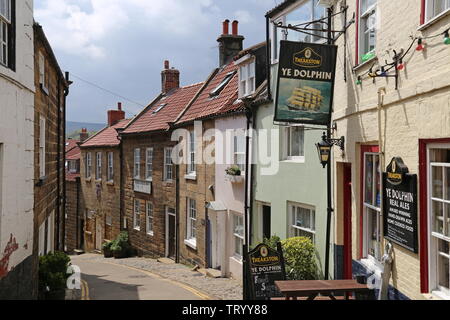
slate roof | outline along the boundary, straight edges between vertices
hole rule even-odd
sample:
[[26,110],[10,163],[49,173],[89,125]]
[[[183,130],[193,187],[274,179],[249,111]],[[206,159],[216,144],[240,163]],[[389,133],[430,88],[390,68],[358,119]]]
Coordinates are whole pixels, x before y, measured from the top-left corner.
[[118,138],[118,134],[116,129],[122,129],[126,127],[130,121],[130,119],[125,119],[120,121],[116,124],[110,127],[106,127],[99,132],[88,139],[83,143],[81,145],[82,148],[91,147],[114,147],[119,145],[120,141]]
[[149,106],[134,119],[123,132],[123,134],[143,133],[155,131],[168,130],[170,127],[169,123],[173,123],[181,113],[197,95],[203,87],[204,83],[198,83],[191,85],[178,88],[173,90],[163,97],[158,99]]
[[[196,120],[200,120],[236,111],[244,107],[243,101],[238,100],[238,68],[233,61],[218,70],[209,80],[197,99],[194,102],[184,113],[176,123],[177,126],[185,124]],[[229,82],[217,96],[211,97],[210,93],[222,83],[230,73],[234,73],[234,74]]]

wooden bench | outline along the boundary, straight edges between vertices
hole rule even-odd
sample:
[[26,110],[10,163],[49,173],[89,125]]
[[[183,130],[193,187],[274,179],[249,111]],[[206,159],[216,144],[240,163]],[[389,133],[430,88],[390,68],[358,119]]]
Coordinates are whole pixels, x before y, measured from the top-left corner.
[[[329,298],[331,297],[323,296],[319,296],[314,299],[314,300],[325,301],[332,301],[333,299]],[[279,301],[287,301],[286,298],[282,297],[275,297],[270,299],[270,300]],[[342,300],[346,300],[344,296],[337,296],[336,295],[335,300],[341,301]],[[299,297],[295,300],[306,301],[308,300],[308,297]],[[347,300],[355,300],[355,298],[354,296],[350,296]],[[289,300],[292,301],[296,301],[294,300]]]

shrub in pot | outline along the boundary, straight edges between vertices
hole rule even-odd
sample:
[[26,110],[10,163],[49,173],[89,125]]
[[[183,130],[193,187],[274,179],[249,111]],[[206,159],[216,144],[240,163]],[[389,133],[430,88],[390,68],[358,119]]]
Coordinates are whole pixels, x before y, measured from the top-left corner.
[[70,273],[66,273],[70,264],[70,257],[62,252],[56,252],[54,253],[50,253],[44,256],[39,257],[39,299],[44,300],[64,300],[67,286],[67,280],[71,275]]
[[111,249],[111,247],[113,243],[113,241],[111,241],[104,243],[102,246],[104,257],[107,258],[113,257],[113,253]]
[[113,242],[112,240],[111,249],[112,253],[114,257],[115,258],[119,259],[121,258],[125,258],[130,255],[131,247],[129,243],[128,233],[126,232],[121,232],[118,236]]
[[231,167],[226,169],[226,174],[232,176],[240,176],[242,172],[241,171],[239,167],[235,165]]

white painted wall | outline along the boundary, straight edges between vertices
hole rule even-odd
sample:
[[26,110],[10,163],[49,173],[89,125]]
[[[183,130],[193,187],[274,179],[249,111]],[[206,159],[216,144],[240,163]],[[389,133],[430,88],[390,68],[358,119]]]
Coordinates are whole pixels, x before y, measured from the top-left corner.
[[[219,228],[224,229],[223,231],[218,233],[218,235],[223,235],[222,243],[226,243],[224,251],[224,265],[222,265],[222,272],[236,279],[242,279],[242,263],[234,258],[233,217],[233,212],[244,215],[245,186],[245,182],[238,184],[234,184],[226,180],[226,175],[225,170],[233,164],[229,161],[225,163],[216,160],[215,173],[216,197],[216,201],[221,201],[227,209],[227,212],[221,212],[217,214],[226,216],[218,223]],[[215,120],[215,129],[225,137],[226,130],[242,129],[245,130],[247,125],[247,120],[244,114],[230,117],[222,118]],[[233,154],[233,136],[230,134],[231,143],[227,150],[223,140],[216,138],[216,157],[220,157],[224,151],[226,155]]]
[[0,65],[0,143],[2,147],[2,157],[0,173],[0,259],[12,233],[18,245],[18,250],[11,255],[8,269],[10,270],[32,254],[33,244],[33,188],[34,166],[34,59],[33,32],[33,0],[18,0],[16,4],[16,73]]

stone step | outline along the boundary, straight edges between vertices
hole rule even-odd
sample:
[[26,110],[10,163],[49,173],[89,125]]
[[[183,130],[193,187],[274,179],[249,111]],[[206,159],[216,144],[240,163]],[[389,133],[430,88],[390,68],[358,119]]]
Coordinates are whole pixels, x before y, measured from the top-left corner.
[[222,272],[219,270],[208,268],[210,269],[203,269],[205,275],[211,278],[221,278],[222,276]]
[[162,258],[158,258],[157,261],[164,264],[175,264],[175,261],[169,258],[165,258],[166,257]]

